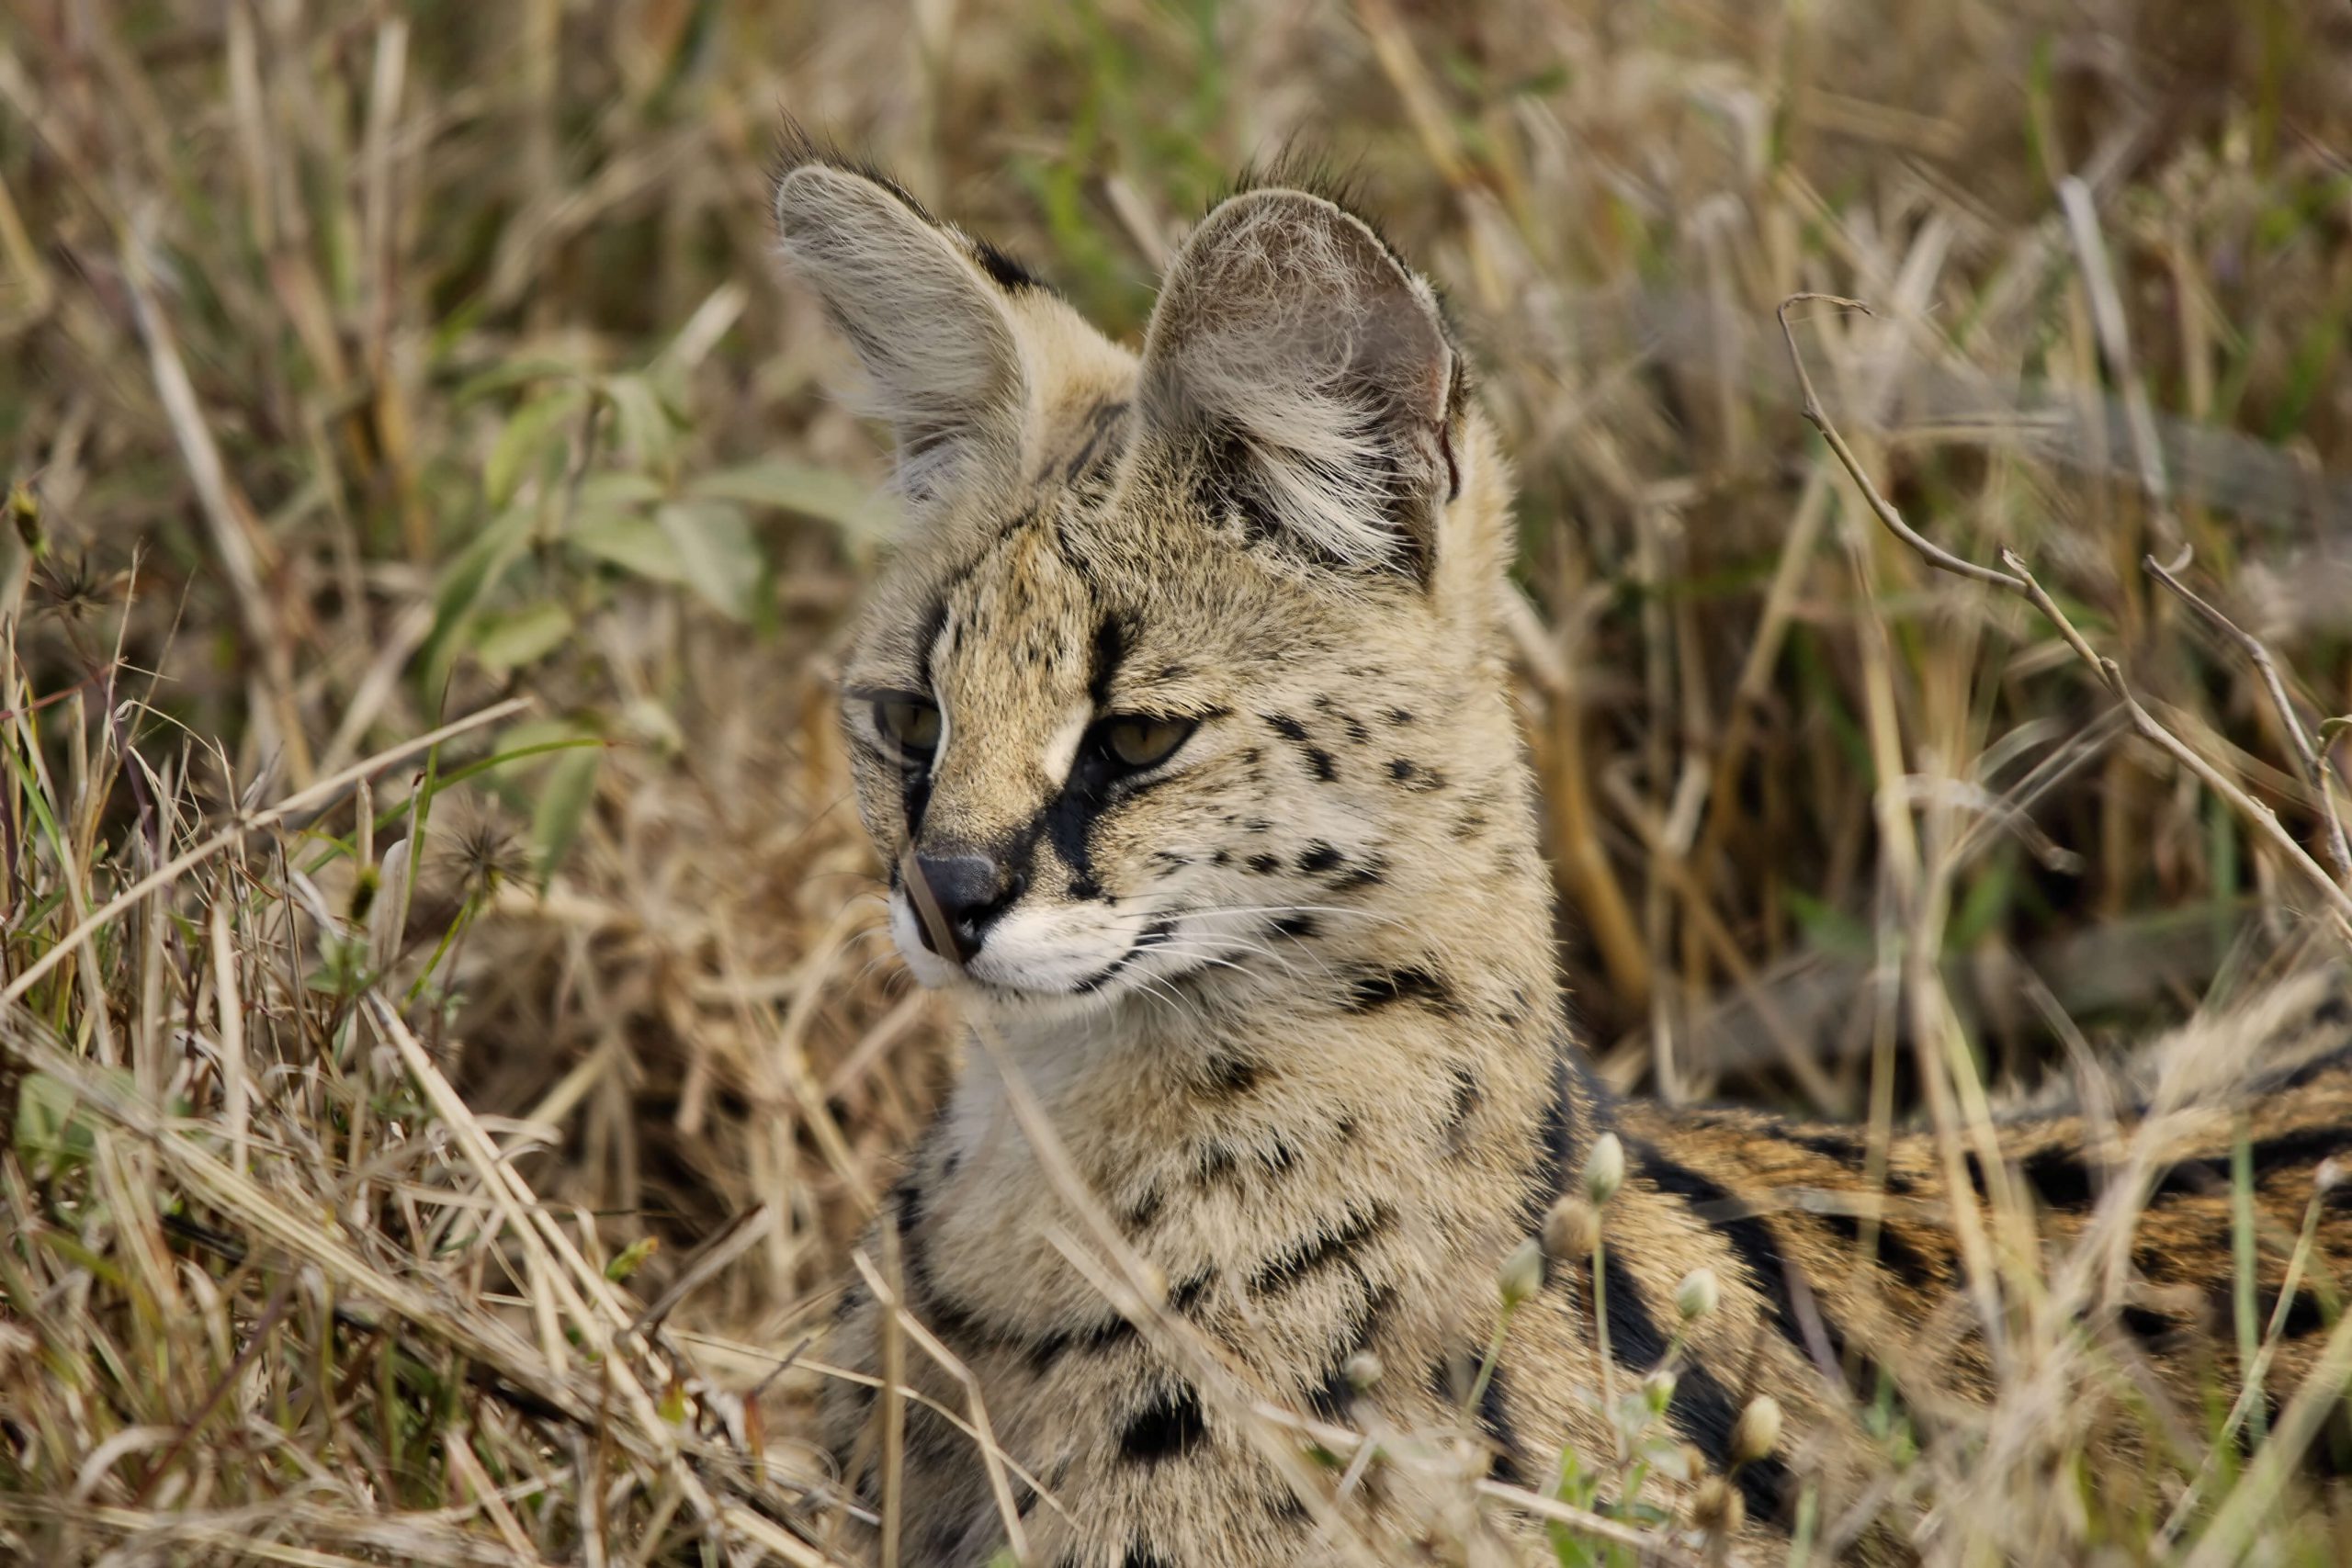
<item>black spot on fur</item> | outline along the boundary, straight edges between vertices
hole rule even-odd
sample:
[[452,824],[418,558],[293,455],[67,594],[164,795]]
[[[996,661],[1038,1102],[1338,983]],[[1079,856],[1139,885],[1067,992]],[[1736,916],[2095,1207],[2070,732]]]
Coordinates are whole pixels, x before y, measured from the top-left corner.
[[1140,1542],[1131,1542],[1123,1557],[1121,1568],[1170,1568],[1169,1562]]
[[2097,1195],[2092,1172],[2075,1152],[2062,1147],[2051,1147],[2028,1155],[2019,1164],[2020,1172],[2040,1201],[2047,1208],[2063,1212],[2086,1208]]
[[1292,914],[1277,918],[1269,928],[1273,934],[1300,939],[1309,938],[1317,934],[1318,928],[1313,916],[1306,914]]
[[1334,761],[1329,752],[1318,747],[1309,746],[1304,749],[1304,754],[1313,773],[1318,782],[1336,782],[1338,776]]
[[2124,1305],[2118,1313],[2119,1323],[2132,1335],[2162,1353],[2173,1341],[2180,1326],[2169,1314],[2137,1305]]
[[1097,623],[1092,643],[1089,679],[1089,696],[1098,712],[1109,705],[1111,686],[1132,642],[1132,627],[1119,615],[1104,615]]
[[1346,1003],[1351,1011],[1368,1011],[1405,1001],[1415,1001],[1440,1011],[1454,1011],[1454,998],[1449,987],[1437,974],[1415,965],[1366,975],[1351,984]]
[[1352,1317],[1334,1340],[1325,1357],[1323,1371],[1306,1391],[1306,1403],[1310,1411],[1333,1424],[1344,1424],[1356,1393],[1347,1376],[1347,1361],[1360,1351],[1368,1349],[1383,1320],[1395,1304],[1395,1292],[1384,1286],[1374,1292],[1361,1312]]
[[1210,1060],[1206,1067],[1207,1087],[1213,1093],[1227,1096],[1238,1096],[1249,1093],[1255,1088],[1259,1077],[1259,1066],[1246,1056],[1220,1054]]
[[1246,863],[1251,872],[1261,874],[1270,874],[1280,869],[1282,863],[1274,855],[1261,852],[1250,856]]
[[[1669,1423],[1702,1451],[1717,1471],[1729,1470],[1731,1436],[1739,1410],[1726,1388],[1705,1364],[1694,1361],[1679,1370],[1676,1396],[1667,1411]],[[1668,1345],[1640,1285],[1617,1247],[1603,1254],[1611,1348],[1627,1367],[1645,1372],[1660,1361]],[[1742,1466],[1736,1479],[1753,1519],[1780,1520],[1790,1495],[1790,1473],[1777,1456]]]
[[1448,1111],[1444,1120],[1443,1132],[1449,1153],[1459,1154],[1466,1144],[1466,1125],[1480,1103],[1480,1089],[1476,1074],[1468,1065],[1458,1063],[1448,1068],[1453,1083]]
[[1139,1232],[1149,1227],[1160,1213],[1165,1197],[1156,1185],[1148,1189],[1123,1216],[1126,1227],[1130,1233]]
[[1129,1418],[1119,1439],[1122,1457],[1132,1463],[1154,1464],[1181,1456],[1206,1439],[1205,1421],[1198,1396],[1189,1386],[1179,1384],[1174,1391],[1163,1393]]
[[1498,1360],[1493,1368],[1480,1400],[1478,1417],[1480,1428],[1496,1448],[1490,1461],[1490,1478],[1509,1485],[1525,1485],[1521,1441],[1510,1418],[1507,1405],[1509,1379],[1507,1370]]
[[[1913,1288],[1925,1291],[1938,1287],[1941,1279],[1930,1262],[1891,1223],[1882,1218],[1876,1231],[1874,1259]],[[1852,1246],[1860,1246],[1862,1225],[1859,1217],[1839,1212],[1817,1215],[1821,1223]]]
[[1411,712],[1404,708],[1392,706],[1384,711],[1383,716],[1390,725],[1401,727],[1411,724],[1415,719]]
[[[1644,1176],[1662,1191],[1685,1200],[1702,1219],[1724,1235],[1747,1269],[1753,1285],[1766,1300],[1775,1329],[1803,1356],[1811,1359],[1810,1345],[1798,1319],[1789,1274],[1790,1265],[1776,1233],[1749,1206],[1713,1180],[1673,1161],[1647,1143],[1631,1141],[1628,1146]],[[1847,1361],[1847,1340],[1841,1326],[1821,1311],[1819,1296],[1815,1292],[1813,1305],[1829,1351],[1842,1364]],[[1864,1363],[1853,1377],[1853,1393],[1866,1400],[1876,1391],[1876,1367]]]
[[1264,722],[1276,733],[1290,740],[1303,743],[1307,738],[1307,732],[1304,725],[1289,716],[1281,714],[1262,715]]
[[1386,1205],[1375,1204],[1364,1211],[1346,1213],[1337,1224],[1298,1240],[1261,1262],[1247,1280],[1251,1295],[1262,1297],[1290,1289],[1320,1271],[1350,1262],[1393,1223],[1395,1213]]
[[1340,864],[1344,857],[1337,848],[1327,842],[1317,840],[1300,854],[1296,863],[1299,870],[1310,874],[1317,874],[1328,871]]

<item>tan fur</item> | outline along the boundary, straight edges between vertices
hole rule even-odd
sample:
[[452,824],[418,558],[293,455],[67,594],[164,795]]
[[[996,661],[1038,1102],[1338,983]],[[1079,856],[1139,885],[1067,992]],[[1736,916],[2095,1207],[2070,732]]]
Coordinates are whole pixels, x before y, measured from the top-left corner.
[[[1496,1325],[1498,1266],[1535,1229],[1604,1128],[1625,1139],[1632,1175],[1606,1214],[1613,1382],[1631,1388],[1673,1331],[1675,1282],[1702,1266],[1722,1281],[1722,1307],[1692,1331],[1669,1420],[1719,1470],[1740,1404],[1769,1391],[1789,1415],[1781,1453],[1739,1473],[1756,1540],[1785,1529],[1801,1487],[1835,1518],[1881,1461],[1861,1411],[1884,1393],[1929,1430],[1970,1421],[2006,1352],[1979,1325],[1955,1241],[1943,1145],[1907,1134],[1873,1157],[1858,1131],[1607,1100],[1568,1038],[1553,957],[1551,894],[1504,671],[1510,476],[1426,288],[1356,220],[1312,195],[1262,190],[1213,212],[1175,262],[1142,357],[1106,343],[1048,291],[1000,278],[978,249],[880,184],[804,153],[780,185],[785,251],[849,332],[901,437],[911,525],[856,635],[842,684],[865,820],[884,857],[981,849],[1026,878],[964,966],[927,951],[914,899],[893,871],[893,931],[919,979],[953,989],[1038,1096],[1081,1177],[1170,1288],[1169,1304],[1265,1400],[1328,1420],[1423,1432],[1463,1425],[1463,1375]],[[998,1440],[1060,1506],[1016,1487],[1036,1560],[1061,1568],[1230,1568],[1351,1559],[1293,1483],[1075,1269],[1053,1239],[1078,1227],[983,1060],[962,1081],[889,1204],[909,1307],[978,1375]],[[2208,1089],[2149,1135],[2147,1218],[2116,1252],[2130,1332],[2097,1314],[2097,1332],[2191,1393],[2199,1359],[2228,1355],[2205,1326],[2229,1254],[2228,1201],[2197,1160],[2226,1166],[2234,1122]],[[1544,1483],[1563,1447],[1608,1453],[1589,1275],[1560,1267],[1513,1325],[1487,1399],[1468,1415],[1501,1475]],[[2346,1144],[2343,1005],[2324,993],[2263,1030],[2301,1041],[2297,1089],[2245,1109],[2265,1223],[2293,1235],[2321,1156]],[[1004,1534],[972,1442],[918,1403],[907,1414],[903,1562],[980,1563]],[[2038,1198],[2051,1243],[2098,1224],[2115,1125],[2061,1111],[2011,1125],[1988,1182]],[[1081,790],[1093,727],[1112,712],[1193,719],[1198,726],[1159,773]],[[927,769],[895,755],[870,709],[876,693],[934,700],[945,732]],[[831,1438],[869,1499],[877,1483],[871,1393],[845,1383],[831,1402]],[[876,1370],[878,1314],[857,1287],[838,1323],[836,1359]],[[2331,1287],[2352,1239],[2343,1210],[2324,1204],[2317,1277]],[[908,1358],[910,1385],[956,1410],[962,1393],[922,1355]],[[1406,1526],[1411,1500],[1374,1481],[1355,1501]],[[2301,1318],[2271,1386],[2286,1388],[2316,1343]],[[1359,1402],[1342,1370],[1366,1349],[1387,1370]],[[2276,1292],[2284,1252],[2263,1248],[2262,1280]],[[1690,1483],[1667,1477],[1653,1491],[1680,1507]],[[1883,1531],[1856,1550],[1900,1556]]]

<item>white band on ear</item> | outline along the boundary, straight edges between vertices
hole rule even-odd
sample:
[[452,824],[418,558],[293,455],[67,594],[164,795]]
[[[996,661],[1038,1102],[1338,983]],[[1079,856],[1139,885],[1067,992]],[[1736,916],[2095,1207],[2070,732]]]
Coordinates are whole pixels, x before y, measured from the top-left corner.
[[1143,373],[1145,422],[1161,438],[1193,446],[1196,461],[1227,470],[1215,476],[1222,492],[1248,510],[1250,526],[1277,528],[1314,555],[1350,567],[1389,566],[1425,574],[1434,548],[1435,521],[1453,481],[1448,444],[1454,355],[1430,288],[1400,264],[1368,226],[1329,200],[1295,190],[1266,190],[1238,197],[1216,208],[1194,231],[1171,266],[1148,333]]

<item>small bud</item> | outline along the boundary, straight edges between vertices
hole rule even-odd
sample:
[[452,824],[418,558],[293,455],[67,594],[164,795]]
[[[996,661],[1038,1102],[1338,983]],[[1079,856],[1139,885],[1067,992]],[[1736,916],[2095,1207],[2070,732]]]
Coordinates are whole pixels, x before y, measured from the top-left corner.
[[1695,1322],[1707,1316],[1714,1311],[1719,1302],[1719,1290],[1715,1275],[1711,1269],[1702,1267],[1687,1274],[1676,1288],[1675,1302],[1678,1313],[1685,1323]]
[[2331,1156],[2321,1161],[2314,1172],[2314,1185],[2316,1192],[2323,1195],[2330,1193],[2352,1178],[2352,1170],[2340,1157]]
[[1614,1133],[1604,1133],[1594,1143],[1584,1165],[1582,1178],[1586,1197],[1596,1206],[1606,1206],[1623,1184],[1625,1169],[1624,1151],[1621,1141]]
[[1678,1386],[1676,1375],[1671,1370],[1661,1367],[1649,1373],[1643,1381],[1642,1391],[1645,1404],[1653,1415],[1662,1415],[1671,1403]]
[[1691,1524],[1712,1538],[1726,1538],[1736,1534],[1745,1524],[1745,1504],[1741,1494],[1721,1476],[1709,1476],[1693,1491],[1690,1505]]
[[1347,1383],[1355,1393],[1362,1393],[1379,1382],[1384,1371],[1383,1365],[1377,1355],[1369,1350],[1358,1350],[1346,1359],[1342,1369]]
[[1600,1212],[1581,1197],[1568,1196],[1557,1200],[1547,1215],[1543,1233],[1543,1245],[1547,1257],[1555,1264],[1578,1264],[1591,1256],[1601,1236]]
[[1767,1394],[1758,1396],[1750,1402],[1738,1417],[1732,1434],[1730,1452],[1733,1463],[1742,1465],[1758,1462],[1770,1456],[1778,1446],[1782,1424],[1782,1412],[1776,1399]]
[[1508,1310],[1536,1295],[1543,1288],[1544,1274],[1544,1255],[1541,1245],[1532,1237],[1521,1244],[1505,1261],[1499,1272],[1498,1282],[1503,1305]]

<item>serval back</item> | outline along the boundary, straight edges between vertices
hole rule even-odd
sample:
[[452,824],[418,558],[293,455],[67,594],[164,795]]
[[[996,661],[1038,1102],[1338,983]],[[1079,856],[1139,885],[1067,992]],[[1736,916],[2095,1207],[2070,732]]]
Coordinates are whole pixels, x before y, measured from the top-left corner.
[[[2323,1162],[2352,1141],[2345,1107],[2352,1010],[2325,984],[2284,996],[2218,1043],[2265,1064],[2181,1097],[2177,1073],[2106,1104],[2006,1121],[1998,1145],[1632,1101],[1604,1092],[1571,1034],[1555,963],[1552,896],[1507,673],[1510,473],[1432,291],[1362,219],[1317,193],[1254,187],[1211,209],[1172,261],[1140,352],[1112,344],[1014,262],[936,220],[888,182],[800,145],[775,195],[784,254],[857,354],[871,408],[894,427],[908,531],[853,638],[841,685],[862,814],[890,874],[891,932],[918,980],[950,991],[989,1042],[920,1145],[865,1250],[907,1312],[976,1376],[1004,1467],[995,1473],[957,1421],[969,1401],[936,1359],[903,1339],[903,1428],[885,1441],[885,1399],[845,1379],[828,1402],[844,1490],[877,1507],[885,1466],[899,1472],[888,1531],[901,1563],[978,1564],[1014,1536],[1050,1568],[1210,1568],[1375,1560],[1379,1543],[1447,1537],[1482,1562],[1542,1552],[1508,1506],[1470,1506],[1476,1482],[1550,1487],[1566,1450],[1606,1469],[1628,1424],[1603,1393],[1664,1402],[1644,1493],[1671,1531],[1771,1557],[1803,1510],[1818,1541],[1870,1560],[1903,1559],[1918,1505],[1883,1484],[1907,1433],[1972,1432],[2031,1313],[2069,1313],[2119,1414],[2105,1462],[2134,1462],[2126,1392],[2154,1385],[2187,1408],[2235,1381],[2231,1162],[2251,1168],[2259,1309],[2284,1314],[2268,1386],[2291,1389],[2333,1321],[2352,1217],[2319,1197]],[[1073,1178],[1165,1293],[1154,1311],[1111,1300]],[[870,1287],[850,1286],[831,1359],[870,1377],[883,1367],[885,1314]],[[2075,1259],[2033,1300],[2002,1292],[2020,1256]],[[1035,1095],[1069,1164],[1040,1157],[1008,1079]],[[1356,1464],[1339,1428],[1381,1435],[1383,1458]],[[1275,1409],[1320,1425],[1316,1463]]]

